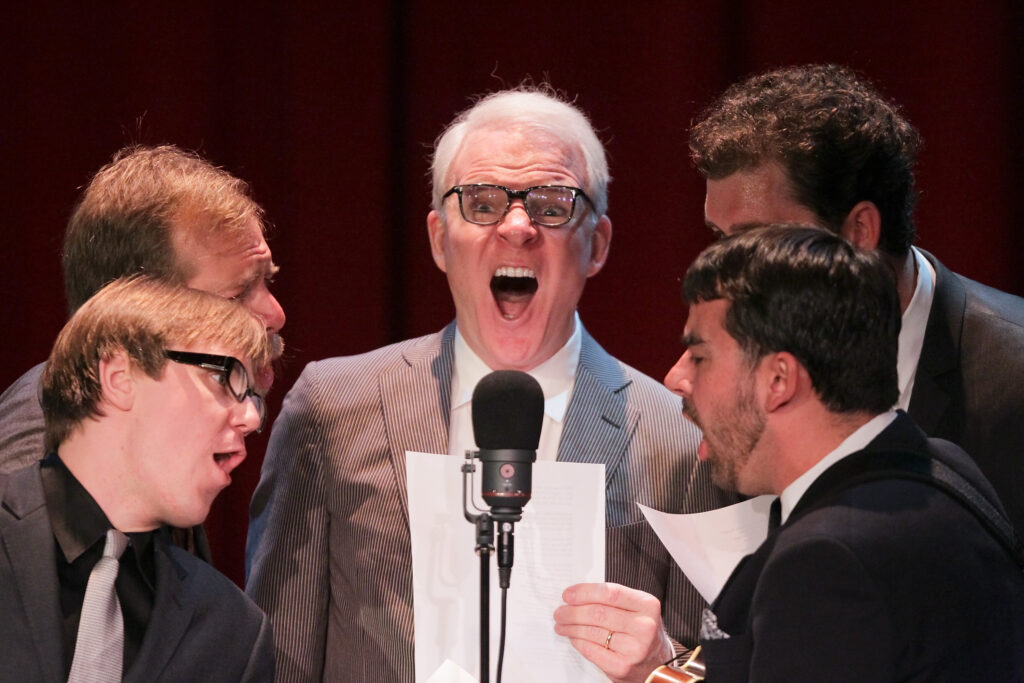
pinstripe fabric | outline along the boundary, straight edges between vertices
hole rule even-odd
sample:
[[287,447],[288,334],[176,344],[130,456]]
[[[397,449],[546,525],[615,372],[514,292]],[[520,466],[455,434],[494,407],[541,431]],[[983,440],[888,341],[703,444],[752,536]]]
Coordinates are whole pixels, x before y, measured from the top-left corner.
[[[396,344],[366,354],[311,363],[287,396],[273,430],[259,485],[253,498],[247,552],[248,592],[271,617],[277,649],[277,681],[413,681],[414,674],[411,572],[404,453],[408,450],[446,453],[454,324],[440,333]],[[681,415],[679,400],[656,382],[612,358],[584,331],[580,362],[559,450],[559,460],[605,463],[607,475],[607,577],[666,598],[666,627],[685,642],[695,642],[702,601],[674,566],[633,502],[637,501],[667,511],[709,509],[723,502],[694,456],[700,435]]]

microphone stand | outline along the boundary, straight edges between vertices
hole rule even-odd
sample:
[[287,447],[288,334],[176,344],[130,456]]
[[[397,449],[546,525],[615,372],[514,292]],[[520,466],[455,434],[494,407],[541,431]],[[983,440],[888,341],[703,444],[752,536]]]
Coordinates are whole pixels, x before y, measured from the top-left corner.
[[[473,461],[475,455],[474,451],[466,450],[466,459],[461,468],[463,476],[464,517],[476,527],[476,539],[475,550],[480,559],[480,683],[489,683],[489,558],[494,549],[494,520],[489,513],[481,510],[472,503],[469,490],[476,467]],[[470,504],[479,514],[470,513]]]
[[[475,549],[481,560],[480,589],[480,630],[481,674],[480,683],[488,683],[489,669],[489,558],[495,547],[494,523],[498,522],[497,558],[499,585],[503,592],[509,588],[514,555],[514,523],[522,520],[522,506],[525,501],[510,505],[495,505],[492,501],[489,513],[476,507],[472,502],[469,491],[472,484],[472,476],[476,469],[474,459],[480,458],[486,460],[488,456],[476,451],[467,450],[461,470],[463,474],[464,517],[476,526],[476,544]],[[502,616],[502,633],[497,676],[497,681],[501,680],[502,659],[504,642],[504,610]],[[512,451],[520,459],[522,452]],[[471,505],[477,514],[470,512]],[[524,498],[529,499],[529,494]]]

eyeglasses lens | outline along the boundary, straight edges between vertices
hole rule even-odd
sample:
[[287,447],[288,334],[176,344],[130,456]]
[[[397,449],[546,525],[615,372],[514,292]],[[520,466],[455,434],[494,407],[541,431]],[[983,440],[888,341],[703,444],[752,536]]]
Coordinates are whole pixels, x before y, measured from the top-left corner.
[[561,225],[570,220],[573,214],[574,194],[571,190],[563,188],[538,188],[529,192],[526,197],[526,209],[531,218],[540,225],[553,226]]
[[231,392],[237,400],[243,400],[249,387],[247,375],[244,365],[239,362],[233,362],[229,371],[229,385]]
[[486,186],[466,187],[461,194],[461,208],[465,218],[472,222],[480,224],[490,224],[498,222],[503,216],[509,203],[508,194],[500,188]]
[[[562,225],[572,219],[575,194],[570,188],[550,187],[539,187],[526,194],[524,202],[527,213],[533,221],[538,224],[550,227]],[[510,196],[503,188],[485,185],[465,186],[461,193],[461,210],[465,219],[471,222],[484,225],[496,224],[504,217],[510,205]]]

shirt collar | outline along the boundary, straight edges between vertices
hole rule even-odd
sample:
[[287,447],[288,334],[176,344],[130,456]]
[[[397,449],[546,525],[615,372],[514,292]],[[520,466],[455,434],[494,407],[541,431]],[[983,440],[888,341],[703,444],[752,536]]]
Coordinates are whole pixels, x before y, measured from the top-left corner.
[[851,434],[832,451],[787,486],[781,493],[781,523],[785,523],[795,506],[818,477],[834,464],[854,453],[862,450],[882,432],[897,416],[896,411],[888,411],[874,417]]
[[[582,341],[582,327],[577,313],[574,318],[574,330],[567,343],[550,358],[528,372],[541,386],[545,400],[545,415],[559,423],[564,419],[579,360]],[[479,381],[493,370],[469,347],[456,325],[453,349],[454,364],[451,411],[471,402],[473,391]]]
[[897,366],[900,395],[898,406],[905,410],[909,405],[910,395],[923,344],[929,314],[934,296],[935,273],[931,265],[918,249],[911,247],[916,263],[916,284],[914,293],[903,315],[898,341],[898,349]]
[[[107,529],[114,528],[100,506],[62,461],[56,452],[52,452],[41,462],[41,476],[44,494],[52,531],[65,561],[70,564],[74,562],[84,553],[105,538]],[[135,559],[139,565],[142,576],[151,591],[155,590],[155,568],[151,550],[154,531],[128,533]]]
[[50,453],[41,463],[41,476],[46,503],[53,533],[67,562],[73,562],[100,539],[104,538],[107,530],[113,527],[100,507],[55,453]]

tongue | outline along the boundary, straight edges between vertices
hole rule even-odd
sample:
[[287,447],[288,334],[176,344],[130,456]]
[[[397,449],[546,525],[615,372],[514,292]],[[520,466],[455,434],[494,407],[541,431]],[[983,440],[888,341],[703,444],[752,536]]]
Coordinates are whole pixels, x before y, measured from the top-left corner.
[[502,315],[505,319],[512,320],[519,318],[528,306],[532,299],[533,293],[528,293],[505,291],[494,292],[495,300]]

